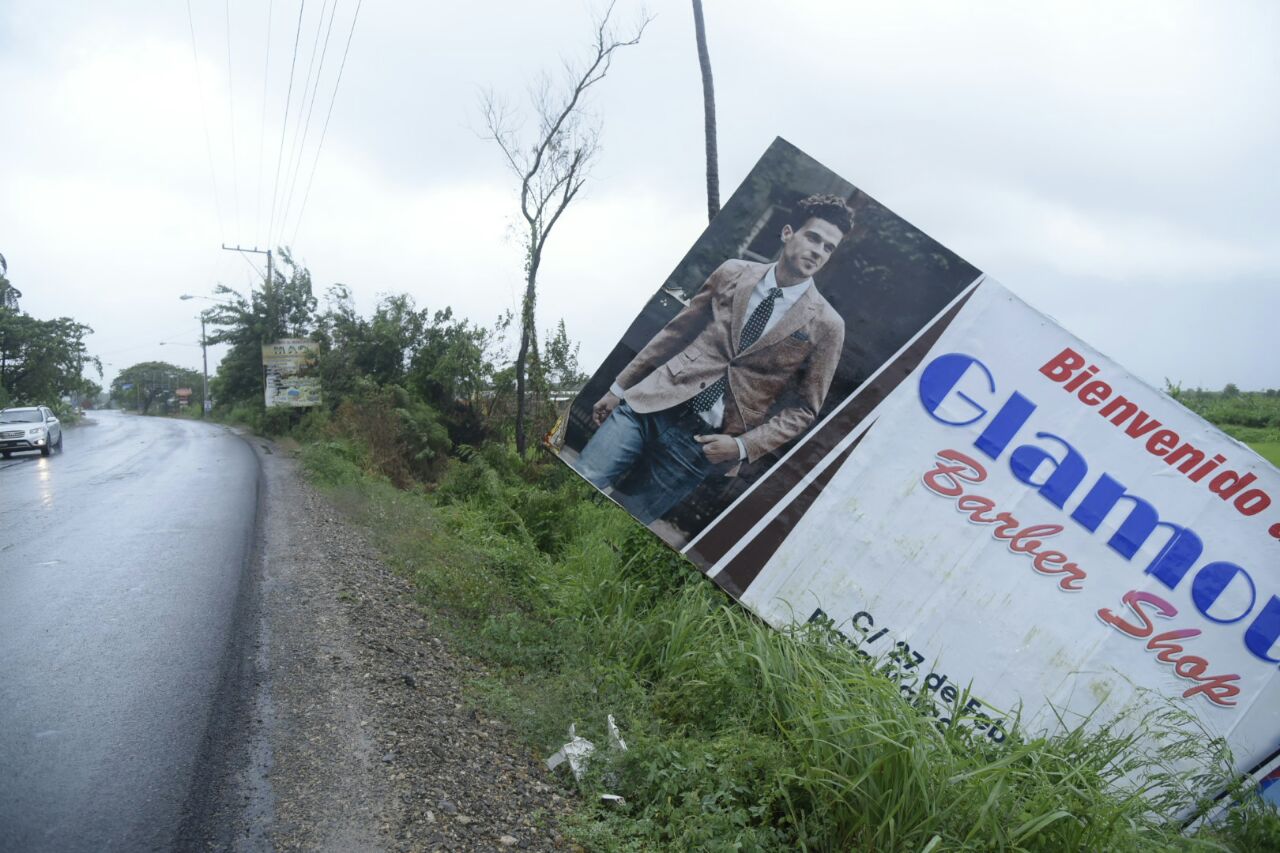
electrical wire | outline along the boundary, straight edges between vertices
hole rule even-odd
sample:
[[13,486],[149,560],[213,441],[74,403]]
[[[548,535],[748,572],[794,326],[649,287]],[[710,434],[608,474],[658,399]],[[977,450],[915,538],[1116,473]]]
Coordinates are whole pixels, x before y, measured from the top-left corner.
[[271,34],[274,0],[269,0],[268,7],[265,59],[263,81],[262,106],[260,128],[260,139],[258,153],[258,172],[255,193],[255,218],[254,235],[261,234],[261,205],[262,183],[263,151],[265,139],[270,58]]
[[[288,221],[298,177],[304,160],[305,147],[317,95],[319,89],[331,34],[339,0],[334,0],[331,10],[318,65],[316,69],[315,82],[311,89],[311,96],[300,142],[297,148],[294,166],[287,190],[282,224]],[[306,91],[304,86],[304,99]]]
[[300,228],[311,190],[329,124],[347,59],[349,50],[363,0],[358,0],[346,43],[329,105],[306,188],[295,225],[292,242],[296,242],[297,235]]
[[[301,1],[300,5],[287,92],[278,153],[276,170],[273,185],[272,204],[268,230],[268,238],[274,231],[276,205],[280,174],[283,157],[286,133],[297,55],[297,50],[299,42],[305,5],[305,0]],[[272,245],[268,239],[268,246]]]
[[259,279],[265,281],[266,276],[262,269],[255,264],[249,257],[248,255],[243,252],[237,251],[237,254],[244,259],[247,264],[257,273]]
[[234,107],[230,12],[230,0],[225,0],[226,41],[227,47],[229,135],[231,149],[234,223],[238,235],[240,226],[239,219],[238,184],[238,169],[235,139],[235,118]]
[[197,91],[203,125],[215,206],[219,229],[222,234],[226,233],[221,209],[208,122],[203,99],[203,94],[194,25],[190,0],[186,1],[193,56],[193,64]]
[[296,169],[295,160],[297,153],[297,145],[302,135],[303,120],[308,92],[311,87],[312,75],[315,68],[317,48],[324,23],[324,15],[329,0],[324,0],[317,21],[317,26],[309,59],[307,72],[301,92],[297,115],[293,124],[293,133],[289,146],[290,159],[286,163],[283,182],[285,188],[282,192],[281,200],[285,202],[279,222],[282,231],[288,214],[288,187],[290,183],[290,175]]

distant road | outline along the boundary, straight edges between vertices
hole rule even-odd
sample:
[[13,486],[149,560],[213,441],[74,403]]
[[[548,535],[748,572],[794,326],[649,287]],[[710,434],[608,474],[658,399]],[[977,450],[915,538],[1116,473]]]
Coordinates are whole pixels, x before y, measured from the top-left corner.
[[46,458],[25,454],[0,462],[0,851],[165,850],[173,846],[213,704],[235,614],[239,585],[252,547],[258,466],[250,446],[223,427],[197,422],[92,411],[86,424],[66,431],[63,451]]

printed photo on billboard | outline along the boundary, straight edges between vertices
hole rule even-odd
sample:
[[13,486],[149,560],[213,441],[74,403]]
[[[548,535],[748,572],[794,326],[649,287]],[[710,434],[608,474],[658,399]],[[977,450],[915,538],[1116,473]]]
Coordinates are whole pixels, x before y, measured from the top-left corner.
[[976,269],[849,183],[780,138],[773,143],[707,229],[653,295],[570,408],[557,448],[563,461],[677,549],[701,533],[806,434],[979,275]]

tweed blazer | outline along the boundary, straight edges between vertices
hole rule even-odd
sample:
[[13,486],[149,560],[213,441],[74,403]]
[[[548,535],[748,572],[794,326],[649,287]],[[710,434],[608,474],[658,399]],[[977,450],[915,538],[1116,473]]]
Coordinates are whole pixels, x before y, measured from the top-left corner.
[[751,293],[767,272],[769,265],[730,259],[713,272],[688,305],[648,342],[616,378],[627,402],[638,413],[666,410],[685,402],[724,375],[728,376],[723,433],[741,438],[749,460],[753,462],[797,436],[813,423],[830,387],[843,346],[844,321],[812,284],[771,329],[740,354],[736,353]]

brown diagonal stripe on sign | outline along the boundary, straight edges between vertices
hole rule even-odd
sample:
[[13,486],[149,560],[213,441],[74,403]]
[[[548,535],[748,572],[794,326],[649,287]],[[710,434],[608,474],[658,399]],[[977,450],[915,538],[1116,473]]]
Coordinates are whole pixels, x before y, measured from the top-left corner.
[[891,363],[841,411],[816,430],[796,452],[767,475],[745,499],[729,510],[710,527],[699,541],[686,551],[686,556],[705,572],[713,566],[738,543],[742,536],[763,518],[770,508],[783,499],[831,450],[914,370],[976,289],[962,297]]
[[866,432],[860,435],[807,487],[745,547],[734,557],[714,579],[717,584],[736,598],[740,598],[743,592],[784,541],[837,471],[865,436]]

